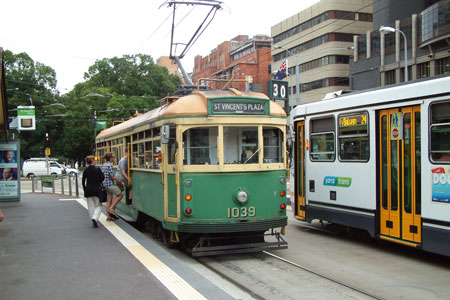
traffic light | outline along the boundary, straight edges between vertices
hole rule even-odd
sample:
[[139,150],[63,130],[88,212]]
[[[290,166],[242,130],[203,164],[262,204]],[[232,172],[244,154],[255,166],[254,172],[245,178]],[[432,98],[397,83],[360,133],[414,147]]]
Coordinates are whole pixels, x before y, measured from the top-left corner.
[[44,147],[46,148],[50,148],[50,139],[47,133],[46,134],[44,143]]

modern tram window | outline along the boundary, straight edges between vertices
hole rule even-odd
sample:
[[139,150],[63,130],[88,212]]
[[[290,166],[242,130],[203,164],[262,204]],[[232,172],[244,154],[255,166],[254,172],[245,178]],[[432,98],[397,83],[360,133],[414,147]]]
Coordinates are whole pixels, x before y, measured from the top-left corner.
[[186,130],[183,134],[184,160],[184,165],[199,165],[218,164],[217,149],[217,145],[218,127],[203,127],[201,128],[193,128]]
[[438,103],[431,105],[431,118],[430,116],[431,124],[430,128],[431,134],[430,140],[431,146],[431,159],[433,162],[440,163],[450,164],[450,101]]
[[224,140],[224,164],[254,163],[258,163],[259,156],[258,141],[258,126],[240,127],[224,126],[223,130]]
[[355,114],[339,115],[339,130],[339,159],[342,161],[368,161],[370,152],[369,147],[368,115],[367,113],[359,113]]
[[335,161],[335,123],[333,117],[328,117],[330,118],[316,119],[311,121],[310,148],[310,159],[313,161]]
[[282,162],[282,132],[279,128],[264,127],[263,130],[264,152],[264,163],[277,163]]

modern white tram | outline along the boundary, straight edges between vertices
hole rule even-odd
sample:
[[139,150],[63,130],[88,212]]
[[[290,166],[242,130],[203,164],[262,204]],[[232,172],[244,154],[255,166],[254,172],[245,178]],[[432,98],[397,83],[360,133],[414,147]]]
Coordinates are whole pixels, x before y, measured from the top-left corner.
[[298,106],[291,112],[290,125],[295,135],[291,183],[295,187],[291,192],[291,201],[294,215],[297,219],[309,222],[315,219],[367,230],[372,237],[399,243],[444,255],[450,256],[450,76],[435,79],[418,81],[390,87],[352,93],[332,99]]

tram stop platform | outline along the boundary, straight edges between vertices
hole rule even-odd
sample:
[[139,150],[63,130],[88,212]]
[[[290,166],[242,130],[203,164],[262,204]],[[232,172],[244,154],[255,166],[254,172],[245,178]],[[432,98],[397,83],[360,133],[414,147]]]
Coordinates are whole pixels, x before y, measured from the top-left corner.
[[20,202],[0,202],[0,207],[4,215],[4,221],[0,223],[0,299],[5,300],[34,299],[233,299],[233,297],[178,258],[167,249],[122,220],[107,222],[103,211],[98,228],[94,228],[89,218],[84,199],[61,195],[38,193],[22,193]]

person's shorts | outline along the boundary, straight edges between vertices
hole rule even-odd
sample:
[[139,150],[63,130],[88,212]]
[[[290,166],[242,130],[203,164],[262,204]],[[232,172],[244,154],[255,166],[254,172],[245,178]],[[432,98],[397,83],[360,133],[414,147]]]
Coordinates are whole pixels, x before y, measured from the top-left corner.
[[113,185],[106,188],[106,189],[108,196],[108,198],[113,198],[119,194],[121,193],[121,191],[117,185]]
[[126,187],[129,190],[131,190],[131,185],[128,185],[128,182],[126,180],[122,180],[124,181],[121,181],[121,183],[116,182],[116,186],[121,190],[119,191],[124,191]]

